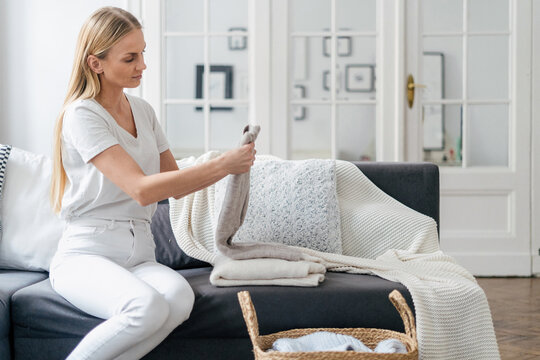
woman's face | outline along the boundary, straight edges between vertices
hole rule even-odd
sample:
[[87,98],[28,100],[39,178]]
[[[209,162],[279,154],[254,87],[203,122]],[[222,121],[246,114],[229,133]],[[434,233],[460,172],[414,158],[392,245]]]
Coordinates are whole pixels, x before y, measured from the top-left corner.
[[105,58],[100,60],[102,71],[100,75],[101,85],[103,87],[133,88],[138,86],[142,77],[142,72],[146,69],[146,65],[144,61],[143,54],[146,45],[142,31],[138,28],[129,33],[111,48]]

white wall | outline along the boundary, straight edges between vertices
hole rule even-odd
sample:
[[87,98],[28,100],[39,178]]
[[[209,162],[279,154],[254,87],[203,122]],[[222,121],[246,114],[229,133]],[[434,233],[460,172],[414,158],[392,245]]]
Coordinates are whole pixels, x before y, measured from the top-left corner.
[[61,108],[66,91],[72,65],[76,41],[80,28],[87,17],[97,8],[107,5],[124,7],[125,0],[94,0],[90,1],[78,0],[0,0],[0,48],[2,52],[0,60],[0,142],[50,156],[52,147],[52,136],[56,117]]
[[531,213],[532,237],[531,251],[533,264],[532,269],[535,274],[540,275],[540,0],[533,0],[533,32],[532,85],[532,145],[531,168],[532,179],[531,180],[532,187],[531,191],[532,205]]

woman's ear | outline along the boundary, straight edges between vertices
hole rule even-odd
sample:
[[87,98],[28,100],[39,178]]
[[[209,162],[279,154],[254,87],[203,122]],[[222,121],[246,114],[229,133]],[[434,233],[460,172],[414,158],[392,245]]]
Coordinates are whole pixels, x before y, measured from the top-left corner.
[[104,73],[103,72],[103,71],[100,59],[98,58],[94,55],[89,55],[87,59],[87,63],[91,70],[98,74]]

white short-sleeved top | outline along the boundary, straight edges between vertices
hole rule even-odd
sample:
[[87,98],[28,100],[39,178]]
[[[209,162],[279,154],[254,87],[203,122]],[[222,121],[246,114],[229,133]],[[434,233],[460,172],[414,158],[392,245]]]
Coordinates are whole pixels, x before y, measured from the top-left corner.
[[160,154],[168,149],[169,145],[152,108],[147,102],[140,98],[125,94],[130,104],[137,131],[137,138],[133,136],[119,125],[109,113],[94,99],[77,100],[68,106],[64,115],[62,133],[62,149],[63,165],[69,181],[65,189],[60,216],[68,221],[74,218],[90,218],[122,220],[139,220],[150,221],[158,205],[154,204],[143,207],[107,178],[89,161],[97,155],[112,146],[119,144],[137,163],[146,175],[160,173]]

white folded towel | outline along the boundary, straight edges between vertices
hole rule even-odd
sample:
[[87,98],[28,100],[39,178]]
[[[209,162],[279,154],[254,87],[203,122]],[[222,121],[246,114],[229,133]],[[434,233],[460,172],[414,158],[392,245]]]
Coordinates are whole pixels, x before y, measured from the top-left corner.
[[309,287],[316,286],[323,281],[326,270],[325,266],[317,262],[305,261],[290,261],[279,259],[269,259],[271,258],[240,260],[233,260],[224,256],[218,256],[210,276],[210,283],[216,286],[262,285],[298,286]]

